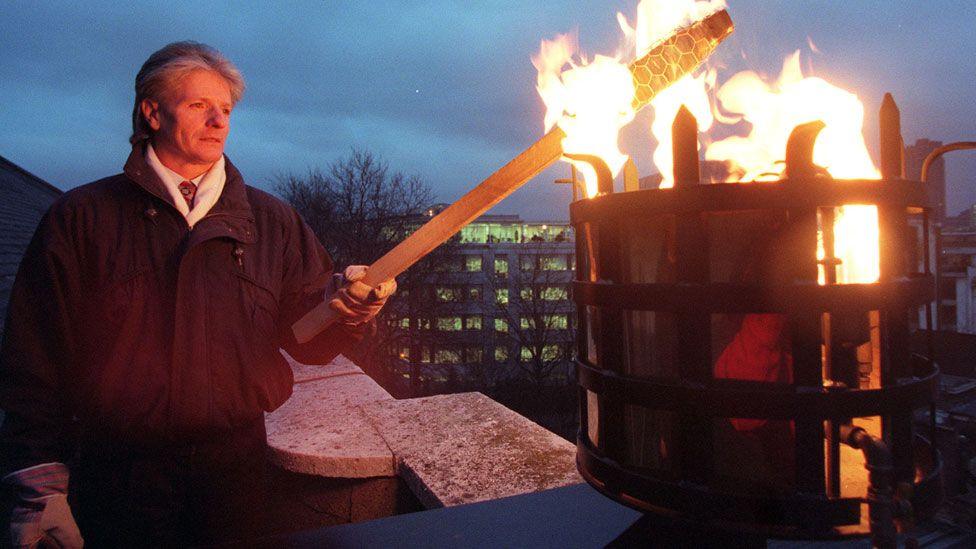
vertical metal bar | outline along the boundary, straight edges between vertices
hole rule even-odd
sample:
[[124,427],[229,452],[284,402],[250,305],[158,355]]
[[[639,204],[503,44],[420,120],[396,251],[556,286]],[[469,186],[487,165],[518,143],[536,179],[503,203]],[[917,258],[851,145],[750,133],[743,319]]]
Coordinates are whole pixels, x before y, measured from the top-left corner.
[[[942,254],[943,246],[941,228],[937,223],[934,229],[935,237],[935,329],[940,331],[943,324],[942,315],[941,297],[942,275]],[[934,359],[934,354],[929,358]]]
[[[620,374],[624,373],[623,310],[617,305],[599,307],[592,319],[594,338],[596,342],[596,361],[599,368]],[[626,421],[626,407],[617,394],[602,394],[597,397],[598,412],[597,423],[598,437],[597,446],[608,458],[627,466],[628,435]],[[616,284],[622,283],[621,271],[622,267],[621,256],[622,224],[616,220],[602,222],[596,228],[596,253],[589,256],[588,261],[595,262],[595,271],[591,268],[590,277]],[[598,157],[590,155],[570,155],[566,157],[590,163],[598,177],[597,186],[601,194],[613,194],[613,176],[604,161]]]
[[572,194],[574,202],[578,200],[579,192],[578,172],[575,164],[570,163],[571,171],[571,178]]
[[[936,309],[935,314],[938,315],[938,302],[939,298],[938,289],[938,279],[936,276],[934,303],[930,301],[925,305],[926,317],[926,346],[927,360],[935,361],[933,314],[933,305]],[[930,233],[932,229],[931,220],[931,210],[927,206],[923,210],[923,236],[924,274],[932,276],[931,255],[931,238]],[[929,407],[929,419],[930,455],[933,465],[938,463],[937,422],[935,401]],[[924,179],[922,184],[928,184]],[[938,255],[935,262],[938,263]]]
[[[930,221],[930,211],[926,207],[923,211],[923,251],[923,271],[925,275],[932,276],[931,266],[930,249],[931,243],[930,232],[931,228]],[[925,312],[926,328],[928,333],[926,340],[928,357],[932,358],[934,354],[932,333],[934,329],[933,324],[933,301],[928,301],[925,306]],[[935,301],[936,305],[938,301],[938,296],[936,293]]]
[[[587,250],[592,248],[591,235],[588,224],[574,225],[575,236],[576,268],[574,275],[576,280],[581,281],[588,280],[591,267]],[[576,344],[578,362],[588,362],[588,333],[589,325],[586,306],[582,306],[577,302],[575,307],[577,319]],[[591,445],[595,442],[589,439],[588,390],[579,385],[578,390],[579,426],[577,435],[579,440],[586,441]],[[576,175],[575,166],[571,164],[572,168],[574,200],[576,196]]]
[[[898,379],[910,376],[910,359],[908,309],[902,305],[898,304],[881,309],[882,368],[881,373],[882,386],[895,385]],[[880,256],[880,280],[884,282],[898,280],[908,273],[906,250],[908,226],[905,207],[879,204]],[[904,151],[900,125],[900,113],[890,93],[885,95],[879,115],[880,132],[881,174],[885,180],[900,179],[904,178]],[[912,441],[913,435],[912,410],[905,410],[883,418],[882,423],[885,439],[892,451],[895,476],[898,481],[911,481],[914,475],[913,470]]]
[[[598,309],[595,320],[595,336],[597,340],[597,360],[599,368],[622,374],[624,367],[622,309],[616,306],[603,306]],[[627,461],[626,409],[619,396],[603,394],[598,399],[599,406],[598,427],[600,435],[600,448],[610,458],[623,464]],[[598,226],[597,237],[598,241],[597,268],[599,279],[613,283],[620,283],[620,223],[608,222]]]
[[[678,372],[683,379],[709,385],[713,377],[711,361],[711,321],[709,313],[689,310],[678,313],[676,317],[678,332],[677,348]],[[677,282],[704,284],[709,282],[708,240],[702,213],[677,213],[675,221],[675,247],[676,253],[675,276]],[[712,476],[713,437],[711,417],[695,416],[684,414],[679,417],[681,460],[684,479],[707,484]],[[686,107],[682,105],[672,124],[674,192],[700,184],[700,171],[697,142],[698,127],[696,119]]]
[[[838,261],[834,254],[835,242],[834,225],[835,221],[835,210],[833,205],[820,209],[820,223],[824,252],[822,263],[826,285],[833,285],[837,283],[837,272],[836,268]],[[827,440],[827,459],[826,463],[827,493],[828,497],[840,497],[840,423],[835,417],[828,421]],[[833,381],[839,381],[836,374],[840,373],[834,369],[844,359],[840,356],[843,350],[839,348],[841,343],[837,337],[837,331],[832,324],[833,317],[831,312],[824,312],[822,318],[823,341],[826,347],[824,355],[824,375]]]
[[[799,390],[823,390],[823,367],[821,350],[822,338],[822,314],[818,311],[809,311],[791,315],[791,335],[793,359],[794,383]],[[795,473],[797,490],[815,495],[825,492],[824,423],[819,419],[798,418],[796,422]],[[816,285],[818,276],[816,260],[817,240],[817,223],[815,211],[796,210],[791,213],[790,231],[796,235],[794,256],[796,260],[791,266],[791,278],[794,284]]]
[[[823,341],[822,313],[816,309],[791,314],[790,321],[794,385],[797,390],[821,391],[823,387],[823,362],[821,348]],[[821,419],[800,417],[795,420],[795,477],[797,490],[816,496],[825,494],[824,423]],[[788,281],[799,286],[814,286],[818,284],[817,245],[818,220],[816,208],[808,209],[794,209],[789,212],[790,224],[786,233],[794,261],[784,265]],[[795,127],[787,143],[786,158],[786,174],[788,180],[814,178],[818,172],[812,160],[815,138],[825,125],[820,121],[814,121]]]

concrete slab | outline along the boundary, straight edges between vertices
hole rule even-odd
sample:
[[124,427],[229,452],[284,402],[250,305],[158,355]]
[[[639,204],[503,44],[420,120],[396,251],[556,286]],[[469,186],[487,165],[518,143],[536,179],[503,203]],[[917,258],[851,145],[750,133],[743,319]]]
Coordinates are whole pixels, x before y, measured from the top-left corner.
[[583,482],[575,467],[575,446],[524,417],[479,393],[465,393],[406,400],[387,400],[366,405],[362,408],[395,455],[399,474],[426,508],[445,507],[540,491]]
[[270,461],[288,471],[334,478],[362,478],[395,476],[395,464],[392,452],[359,408],[361,404],[393,399],[389,394],[353,364],[342,359],[349,364],[341,363],[323,367],[332,374],[326,377],[308,378],[295,385],[292,397],[276,411],[266,415]]

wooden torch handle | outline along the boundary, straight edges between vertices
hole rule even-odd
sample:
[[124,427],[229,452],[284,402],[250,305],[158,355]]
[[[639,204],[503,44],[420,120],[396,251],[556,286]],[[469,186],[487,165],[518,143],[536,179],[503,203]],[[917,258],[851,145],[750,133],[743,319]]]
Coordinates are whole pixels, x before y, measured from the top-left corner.
[[[562,155],[562,141],[566,133],[556,127],[538,141],[430,220],[371,265],[361,281],[371,287],[397,276],[451,237],[458,231],[554,162]],[[338,316],[324,301],[292,325],[296,340],[300,343],[306,342],[326,328]]]
[[[561,157],[563,153],[562,141],[567,136],[557,125],[547,134],[421,227],[370,266],[362,282],[373,287],[402,273],[421,258],[446,241],[457,232]],[[644,107],[660,91],[696,69],[733,30],[733,25],[727,11],[721,10],[678,31],[630,65],[635,89],[634,110]],[[296,341],[304,344],[336,320],[337,314],[324,301],[292,325]]]

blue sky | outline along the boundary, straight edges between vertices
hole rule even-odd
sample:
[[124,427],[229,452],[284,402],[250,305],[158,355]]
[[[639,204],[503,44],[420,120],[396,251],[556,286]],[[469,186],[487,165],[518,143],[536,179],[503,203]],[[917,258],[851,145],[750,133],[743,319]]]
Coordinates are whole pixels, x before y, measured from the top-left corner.
[[[277,174],[325,166],[354,147],[366,148],[383,157],[395,169],[423,177],[443,202],[454,200],[542,135],[543,106],[535,91],[535,71],[530,61],[541,39],[574,30],[586,54],[612,53],[618,42],[616,11],[633,18],[637,1],[548,1],[416,2],[410,1],[162,2],[122,8],[118,2],[5,1],[0,26],[0,154],[64,189],[119,171],[127,153],[134,73],[152,51],[173,40],[194,39],[216,45],[242,69],[249,87],[234,115],[227,153],[253,185],[268,189]],[[877,110],[884,92],[892,92],[902,111],[902,128],[907,143],[922,137],[945,141],[976,139],[976,3],[967,0],[895,1],[815,1],[727,0],[737,31],[712,58],[722,81],[744,67],[776,75],[785,56],[799,48],[815,74],[859,95],[866,105],[868,145],[876,158]],[[537,220],[566,218],[570,189],[550,183],[569,169],[557,164],[493,210]],[[976,152],[948,157],[949,209],[953,213],[976,201]],[[634,156],[642,175],[652,172],[648,128],[653,113],[646,108],[622,134],[623,149]],[[818,46],[819,55],[808,52],[807,37]]]

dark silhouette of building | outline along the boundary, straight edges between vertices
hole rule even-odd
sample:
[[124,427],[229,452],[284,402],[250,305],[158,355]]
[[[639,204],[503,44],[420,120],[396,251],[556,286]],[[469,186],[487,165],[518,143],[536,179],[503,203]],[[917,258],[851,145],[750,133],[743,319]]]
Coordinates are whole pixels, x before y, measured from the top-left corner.
[[39,221],[52,202],[63,192],[0,155],[0,194],[3,198],[0,202],[0,334],[5,324],[7,307],[13,282],[22,257]]

